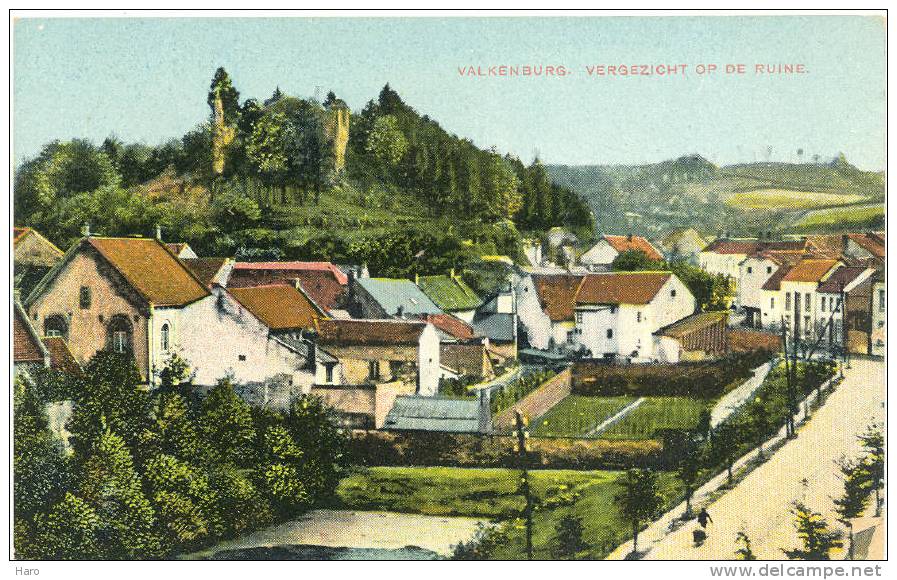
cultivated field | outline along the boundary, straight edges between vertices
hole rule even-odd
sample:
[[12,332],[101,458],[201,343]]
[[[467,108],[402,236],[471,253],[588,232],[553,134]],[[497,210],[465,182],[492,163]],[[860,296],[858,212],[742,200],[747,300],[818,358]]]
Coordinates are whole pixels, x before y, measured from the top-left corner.
[[600,437],[611,439],[647,439],[654,438],[656,430],[667,429],[694,429],[697,424],[701,411],[712,406],[713,401],[686,397],[647,397],[645,401],[602,433]]
[[586,435],[596,427],[635,400],[633,397],[593,397],[569,395],[531,426],[531,433],[535,436],[578,437]]
[[822,230],[836,228],[843,230],[881,227],[884,222],[884,204],[875,204],[873,205],[858,205],[825,209],[809,212],[801,220],[796,223],[794,227],[804,230]]
[[744,209],[751,209],[774,210],[781,209],[785,210],[808,209],[844,205],[861,201],[866,198],[860,195],[852,194],[843,194],[815,191],[801,191],[782,189],[762,189],[752,191],[733,193],[726,197],[726,203],[733,207]]

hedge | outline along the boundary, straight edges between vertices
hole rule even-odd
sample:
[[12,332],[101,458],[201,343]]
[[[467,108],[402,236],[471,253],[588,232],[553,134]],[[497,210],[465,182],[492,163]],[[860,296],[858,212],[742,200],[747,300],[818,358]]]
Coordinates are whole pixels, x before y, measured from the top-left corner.
[[[352,434],[349,453],[351,463],[363,466],[441,466],[464,467],[518,467],[514,436],[417,432],[411,433],[355,430]],[[528,440],[529,454],[529,465],[535,467],[562,469],[626,469],[632,467],[662,467],[662,444],[656,440],[636,441],[612,441],[596,439],[589,440],[568,438],[532,438]]]
[[754,351],[746,353],[739,353],[711,362],[668,364],[618,365],[589,361],[578,361],[573,368],[573,394],[588,396],[684,396],[710,399],[720,397],[726,388],[737,380],[751,378],[753,369],[770,360],[774,353],[767,351]]

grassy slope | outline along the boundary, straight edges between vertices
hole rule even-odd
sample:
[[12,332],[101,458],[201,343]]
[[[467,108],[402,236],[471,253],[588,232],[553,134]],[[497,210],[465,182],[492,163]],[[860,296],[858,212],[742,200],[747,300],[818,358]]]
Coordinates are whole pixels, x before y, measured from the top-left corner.
[[831,208],[809,212],[799,221],[795,225],[795,229],[802,231],[810,231],[827,230],[835,228],[858,229],[882,229],[884,222],[884,204],[859,205]]
[[806,209],[849,204],[865,200],[863,196],[852,194],[843,194],[820,192],[809,192],[781,189],[761,189],[748,192],[741,192],[733,193],[727,197],[726,202],[731,206],[746,209]]
[[585,435],[608,418],[612,416],[634,400],[632,397],[590,397],[571,395],[564,399],[541,418],[531,427],[531,434],[537,436],[576,437]]
[[[503,520],[513,519],[521,513],[525,503],[518,492],[520,472],[503,469],[417,468],[379,467],[362,471],[345,478],[336,493],[348,509],[372,509],[435,515],[458,515]],[[622,472],[606,471],[539,470],[531,472],[531,483],[534,494],[540,501],[565,496],[568,501],[558,505],[538,509],[534,515],[533,538],[537,558],[550,558],[555,541],[556,527],[561,518],[569,514],[581,518],[585,529],[584,538],[590,547],[583,557],[601,558],[629,536],[629,526],[620,520],[614,497],[620,489],[616,483]],[[512,521],[511,526],[511,540],[496,557],[504,559],[519,559],[524,557],[524,531],[519,521]],[[661,490],[670,505],[680,496],[680,489],[671,474],[661,473]]]

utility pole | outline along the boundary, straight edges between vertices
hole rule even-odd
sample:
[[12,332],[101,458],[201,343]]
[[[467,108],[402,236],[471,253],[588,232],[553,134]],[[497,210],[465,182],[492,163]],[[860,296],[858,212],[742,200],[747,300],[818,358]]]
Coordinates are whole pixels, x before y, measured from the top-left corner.
[[794,433],[794,409],[795,405],[794,384],[792,374],[791,364],[789,364],[789,355],[786,329],[783,322],[781,335],[785,365],[786,379],[786,390],[788,402],[788,407],[789,411],[786,423],[786,437],[791,438]]
[[526,442],[527,436],[524,419],[520,410],[515,410],[518,460],[521,470],[521,493],[524,497],[525,501],[524,515],[526,535],[526,551],[528,560],[533,560],[532,531],[533,522],[532,521],[533,505],[528,477],[528,459],[527,455],[528,451]]

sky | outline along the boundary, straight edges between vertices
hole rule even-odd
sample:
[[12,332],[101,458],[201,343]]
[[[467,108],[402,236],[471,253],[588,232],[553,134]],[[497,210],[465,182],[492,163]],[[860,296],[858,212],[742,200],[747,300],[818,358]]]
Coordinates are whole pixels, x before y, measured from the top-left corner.
[[[388,82],[406,102],[456,135],[529,161],[537,154],[547,164],[640,164],[698,153],[719,164],[773,160],[797,162],[843,154],[860,169],[885,169],[885,19],[875,16],[755,16],[484,18],[112,18],[106,19],[20,18],[14,23],[13,65],[14,163],[33,157],[47,141],[86,138],[98,143],[112,133],[125,142],[156,144],[178,137],[210,117],[206,97],[215,68],[225,66],[242,98],[267,98],[278,85],[288,95],[323,98],[331,89],[357,112]],[[459,75],[458,67],[503,65],[565,66],[567,76],[472,77]],[[685,76],[589,76],[587,67],[627,64],[650,65],[687,63]],[[755,75],[753,67],[757,64],[801,63],[807,72],[789,75]],[[744,75],[723,73],[726,63],[747,65]],[[717,64],[717,72],[696,74],[698,64]]]

